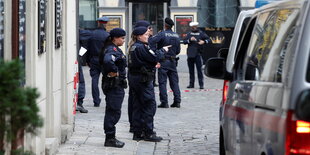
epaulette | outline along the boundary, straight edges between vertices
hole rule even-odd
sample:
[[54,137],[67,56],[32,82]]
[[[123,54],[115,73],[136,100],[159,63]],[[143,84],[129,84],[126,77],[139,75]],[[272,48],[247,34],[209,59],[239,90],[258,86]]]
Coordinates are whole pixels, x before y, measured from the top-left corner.
[[136,48],[136,46],[132,46],[130,49],[130,51],[134,51]]

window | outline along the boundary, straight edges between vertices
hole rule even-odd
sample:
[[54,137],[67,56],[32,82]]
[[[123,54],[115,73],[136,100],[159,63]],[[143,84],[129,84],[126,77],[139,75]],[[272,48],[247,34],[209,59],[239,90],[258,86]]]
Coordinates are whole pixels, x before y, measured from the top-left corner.
[[284,9],[263,13],[258,16],[257,23],[250,41],[249,47],[244,67],[246,72],[245,77],[246,80],[253,80],[273,82],[282,82],[282,69],[288,43],[291,41],[293,31],[298,15],[299,10],[295,9]]

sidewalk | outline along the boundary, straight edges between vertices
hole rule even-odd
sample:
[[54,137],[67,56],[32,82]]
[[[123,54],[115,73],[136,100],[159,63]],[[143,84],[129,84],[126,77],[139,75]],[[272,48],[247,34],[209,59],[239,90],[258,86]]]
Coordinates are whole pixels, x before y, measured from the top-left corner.
[[[219,129],[218,112],[221,95],[221,91],[217,90],[222,88],[222,81],[205,78],[205,90],[193,89],[187,90],[186,87],[188,83],[188,73],[179,73],[180,83],[180,87],[182,94],[182,101],[180,109],[172,108],[165,109],[157,108],[155,119],[155,130],[159,136],[163,136],[164,140],[158,143],[142,141],[137,142],[132,140],[132,133],[129,133],[129,127],[127,109],[128,90],[127,88],[122,110],[122,116],[116,127],[117,131],[116,136],[120,141],[126,142],[124,148],[118,148],[104,147],[105,136],[103,129],[103,125],[105,106],[104,95],[101,93],[102,102],[99,108],[93,107],[90,85],[89,68],[83,67],[86,84],[86,97],[84,101],[84,107],[90,111],[86,114],[82,114],[78,112],[75,117],[75,130],[72,136],[66,143],[61,145],[58,151],[58,155],[71,155],[75,154],[88,155],[154,155],[159,155],[176,154],[180,155],[197,154],[195,155],[215,154],[219,153],[218,131]],[[159,104],[158,98],[158,87],[155,89],[157,104]],[[171,92],[168,93],[170,105],[172,102],[172,94]],[[168,91],[170,89],[168,84]]]

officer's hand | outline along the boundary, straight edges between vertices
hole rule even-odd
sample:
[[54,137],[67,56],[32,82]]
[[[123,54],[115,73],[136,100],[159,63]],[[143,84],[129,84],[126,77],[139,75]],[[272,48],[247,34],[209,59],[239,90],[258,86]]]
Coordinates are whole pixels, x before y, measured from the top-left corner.
[[161,66],[160,62],[159,64],[158,62],[155,67],[158,68],[162,67]]
[[201,45],[203,45],[205,42],[206,41],[200,40],[199,40],[198,44]]
[[192,41],[196,41],[198,40],[194,37],[191,37],[190,40]]
[[108,77],[114,77],[118,76],[118,72],[110,72],[109,74],[108,72]]
[[167,52],[168,52],[169,48],[173,46],[171,45],[167,45],[169,46],[164,46],[163,49]]

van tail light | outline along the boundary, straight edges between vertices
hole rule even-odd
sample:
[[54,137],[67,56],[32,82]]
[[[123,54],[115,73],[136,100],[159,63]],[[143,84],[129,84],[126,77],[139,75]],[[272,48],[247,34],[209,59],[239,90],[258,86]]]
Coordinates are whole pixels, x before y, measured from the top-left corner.
[[225,80],[224,79],[223,89],[222,100],[223,98],[222,104],[223,104],[227,101],[227,97],[228,89],[229,81]]
[[295,120],[294,114],[293,111],[289,111],[287,116],[286,139],[286,155],[308,154],[310,155],[310,122],[307,122],[299,120]]

